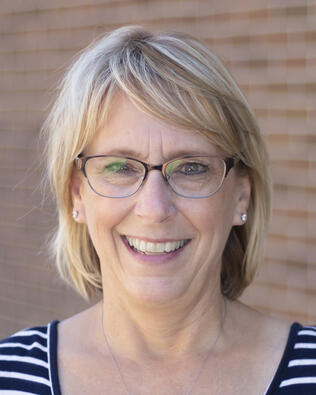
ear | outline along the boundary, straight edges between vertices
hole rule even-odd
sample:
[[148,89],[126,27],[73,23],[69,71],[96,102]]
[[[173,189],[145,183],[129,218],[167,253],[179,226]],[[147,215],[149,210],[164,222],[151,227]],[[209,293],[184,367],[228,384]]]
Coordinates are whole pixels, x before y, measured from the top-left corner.
[[239,226],[244,225],[245,221],[241,218],[243,214],[247,214],[247,211],[249,206],[251,195],[251,185],[248,174],[241,176],[237,176],[236,181],[236,186],[237,190],[236,197],[236,203],[233,218],[233,226],[235,225]]
[[71,178],[71,182],[70,189],[73,205],[73,210],[77,211],[78,215],[74,219],[76,222],[81,223],[86,223],[86,215],[84,202],[82,198],[83,186],[83,181],[82,177],[83,177],[82,173],[77,170],[74,170],[72,175]]

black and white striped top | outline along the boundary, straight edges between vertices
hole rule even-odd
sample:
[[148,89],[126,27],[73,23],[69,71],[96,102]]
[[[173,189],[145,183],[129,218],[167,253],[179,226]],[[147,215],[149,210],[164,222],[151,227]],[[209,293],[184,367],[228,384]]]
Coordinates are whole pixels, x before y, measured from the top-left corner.
[[[28,395],[33,394],[46,395],[61,395],[58,377],[57,362],[57,333],[58,321],[55,321],[46,326],[30,328],[19,332],[0,342],[0,395]],[[316,394],[316,327],[303,327],[295,322],[291,327],[287,344],[279,366],[273,379],[264,395],[309,395]]]

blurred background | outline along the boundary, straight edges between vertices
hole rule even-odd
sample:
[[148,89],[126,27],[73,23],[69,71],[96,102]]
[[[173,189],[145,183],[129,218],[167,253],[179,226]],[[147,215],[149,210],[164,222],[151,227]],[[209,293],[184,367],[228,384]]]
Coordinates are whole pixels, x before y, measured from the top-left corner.
[[0,11],[0,339],[24,327],[47,323],[55,318],[60,320],[89,306],[75,292],[61,282],[48,255],[45,243],[56,222],[53,202],[48,198],[44,199],[41,189],[41,147],[38,142],[39,130],[54,97],[54,88],[75,54],[102,33],[127,24],[141,24],[155,30],[172,30],[188,32],[205,40],[213,51],[222,59],[245,93],[257,116],[270,151],[274,189],[274,202],[273,217],[266,245],[265,260],[254,283],[247,289],[241,299],[258,309],[291,321],[296,320],[307,324],[316,323],[316,160],[316,0],[72,0],[1,0]]

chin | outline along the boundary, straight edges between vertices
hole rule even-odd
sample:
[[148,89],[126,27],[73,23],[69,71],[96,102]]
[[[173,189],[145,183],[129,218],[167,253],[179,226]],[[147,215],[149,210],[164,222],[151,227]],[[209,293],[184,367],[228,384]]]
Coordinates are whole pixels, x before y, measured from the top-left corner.
[[128,292],[131,296],[139,301],[139,303],[154,305],[168,304],[171,303],[183,295],[187,287],[183,286],[177,286],[169,279],[151,279],[143,279],[139,280],[130,287],[129,286]]

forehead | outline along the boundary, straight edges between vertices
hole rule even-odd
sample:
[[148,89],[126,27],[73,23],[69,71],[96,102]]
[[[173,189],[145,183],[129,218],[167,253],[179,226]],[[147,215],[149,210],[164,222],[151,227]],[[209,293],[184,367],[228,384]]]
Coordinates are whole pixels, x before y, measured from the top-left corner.
[[111,107],[111,111],[107,120],[98,131],[85,151],[85,155],[116,154],[131,156],[141,159],[146,159],[152,155],[162,157],[167,160],[177,156],[194,154],[213,155],[219,154],[215,146],[208,137],[195,130],[190,130],[161,121],[154,118],[139,109],[125,96],[120,95],[115,101]]

